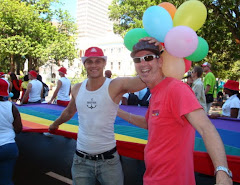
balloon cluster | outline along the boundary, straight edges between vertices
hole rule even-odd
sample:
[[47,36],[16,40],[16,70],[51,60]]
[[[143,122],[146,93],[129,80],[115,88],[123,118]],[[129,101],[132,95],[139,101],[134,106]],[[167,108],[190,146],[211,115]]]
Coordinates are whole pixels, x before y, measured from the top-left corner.
[[204,4],[197,0],[189,0],[180,5],[178,9],[172,4],[167,2],[160,3],[158,6],[152,6],[148,8],[144,13],[142,19],[144,28],[135,28],[131,30],[125,35],[124,39],[124,43],[128,50],[132,51],[133,46],[143,37],[153,37],[163,44],[165,47],[165,52],[163,52],[163,67],[162,69],[165,76],[173,77],[179,79],[183,77],[184,73],[190,69],[192,62],[197,62],[205,58],[208,53],[209,47],[207,41],[201,37],[196,34],[196,31],[201,28],[205,21],[207,16],[207,10]]

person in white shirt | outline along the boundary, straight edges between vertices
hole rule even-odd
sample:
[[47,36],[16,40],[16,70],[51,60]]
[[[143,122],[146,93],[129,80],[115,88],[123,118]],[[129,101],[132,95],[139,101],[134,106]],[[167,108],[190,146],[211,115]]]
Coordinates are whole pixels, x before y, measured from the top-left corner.
[[59,72],[59,76],[62,77],[58,80],[56,89],[55,90],[52,97],[48,103],[50,105],[57,96],[57,104],[61,106],[66,106],[68,105],[70,101],[71,87],[71,83],[69,79],[65,76],[67,73],[67,69],[63,67],[62,67],[58,70]]
[[201,79],[203,72],[203,71],[202,67],[198,66],[195,66],[191,74],[191,76],[193,80],[192,89],[194,92],[199,102],[203,108],[206,113],[207,111],[207,107],[206,103],[205,92],[203,83]]
[[20,105],[22,105],[25,100],[29,97],[28,101],[28,105],[30,103],[41,103],[41,100],[43,96],[43,86],[42,82],[40,82],[37,78],[38,73],[36,71],[32,70],[28,72],[29,78],[29,80],[31,80],[28,84],[27,89],[21,101]]
[[17,145],[15,141],[15,137],[16,133],[18,133],[22,131],[22,123],[20,114],[14,103],[4,99],[4,97],[8,97],[9,95],[9,83],[4,79],[0,78],[0,184],[3,185],[8,185],[13,184],[12,179],[15,164],[19,153]]
[[51,131],[58,129],[59,125],[71,119],[74,114],[78,111],[78,120],[79,124],[77,144],[72,166],[72,176],[74,185],[95,185],[97,179],[101,184],[116,185],[123,185],[124,181],[122,168],[119,156],[116,147],[116,142],[114,132],[114,124],[119,106],[119,103],[124,93],[138,91],[142,89],[146,86],[139,77],[124,77],[112,79],[104,77],[104,69],[106,65],[107,58],[99,47],[91,47],[86,50],[85,55],[82,59],[83,64],[86,69],[88,78],[81,83],[74,85],[72,92],[72,97],[70,102],[66,109],[62,112],[61,116],[50,125],[49,130]]
[[229,95],[229,97],[223,105],[222,108],[222,115],[218,114],[212,114],[211,113],[210,118],[225,117],[236,118],[240,119],[240,101],[239,86],[239,82],[231,80],[228,80],[224,85],[224,93],[228,95]]

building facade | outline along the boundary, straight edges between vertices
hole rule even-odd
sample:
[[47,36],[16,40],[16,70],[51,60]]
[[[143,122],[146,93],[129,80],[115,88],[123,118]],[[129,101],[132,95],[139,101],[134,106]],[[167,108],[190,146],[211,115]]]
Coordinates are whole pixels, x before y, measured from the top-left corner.
[[114,75],[119,76],[131,76],[135,74],[134,65],[130,56],[130,51],[124,46],[123,42],[123,38],[113,33],[113,23],[109,20],[108,15],[108,7],[111,3],[111,0],[77,0],[77,22],[79,35],[77,41],[77,45],[79,52],[79,59],[84,55],[85,51],[88,47],[95,46],[99,47],[103,50],[105,55],[108,57],[107,62],[106,70],[111,70]]

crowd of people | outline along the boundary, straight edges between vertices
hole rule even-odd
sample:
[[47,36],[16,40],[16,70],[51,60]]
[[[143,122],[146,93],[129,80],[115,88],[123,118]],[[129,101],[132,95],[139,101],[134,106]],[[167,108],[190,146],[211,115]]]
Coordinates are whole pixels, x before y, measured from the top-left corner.
[[[110,70],[104,71],[107,62],[107,58],[100,47],[89,47],[81,59],[89,77],[81,83],[77,83],[71,89],[71,81],[66,77],[67,71],[63,66],[58,70],[60,78],[57,83],[57,87],[47,104],[51,104],[55,100],[58,105],[66,107],[61,114],[49,127],[49,131],[53,131],[59,128],[59,125],[68,121],[77,113],[79,123],[76,149],[71,170],[74,185],[94,185],[97,179],[101,184],[116,185],[123,185],[124,179],[121,163],[117,150],[114,132],[114,123],[117,115],[132,124],[148,130],[148,140],[144,152],[144,158],[146,169],[143,179],[145,185],[156,185],[161,184],[176,185],[195,184],[193,158],[195,131],[196,129],[203,139],[214,166],[216,175],[216,184],[232,185],[231,172],[228,167],[225,150],[219,134],[207,115],[214,99],[214,92],[216,80],[211,70],[211,64],[206,62],[201,66],[194,66],[187,78],[187,84],[178,80],[164,75],[162,69],[164,48],[154,38],[146,37],[135,44],[131,55],[138,75],[134,77],[120,77],[111,79],[112,74]],[[48,90],[40,75],[32,69],[22,81],[18,80],[15,74],[11,72],[9,82],[4,78],[4,74],[0,72],[0,177],[0,184],[10,184],[14,165],[19,151],[14,140],[15,134],[20,132],[22,128],[21,117],[14,103],[19,99],[21,105],[45,102]],[[229,97],[223,105],[221,115],[209,115],[213,118],[221,116],[240,118],[240,106],[239,83],[229,79],[224,85],[224,93]],[[132,105],[148,107],[145,117],[129,113],[120,109],[118,105]],[[8,100],[9,92],[13,92],[12,103]],[[206,73],[203,82],[201,76]],[[20,91],[24,92],[20,98]]]
[[[191,87],[195,94],[199,102],[205,111],[209,116],[212,119],[220,117],[227,117],[240,119],[240,103],[239,86],[239,82],[237,81],[231,80],[227,80],[227,81],[223,86],[223,91],[226,97],[227,96],[229,97],[228,98],[222,106],[222,113],[213,113],[209,115],[209,112],[212,105],[214,101],[214,94],[216,83],[216,79],[214,75],[211,71],[211,64],[207,62],[206,62],[201,66],[203,67],[198,66],[194,66],[191,72],[189,72],[185,78],[187,79],[186,83]],[[217,94],[216,100],[218,101],[220,97],[222,102],[223,100],[223,94],[220,90]],[[205,78],[204,76],[204,80],[202,83],[202,77],[204,71],[206,74]]]

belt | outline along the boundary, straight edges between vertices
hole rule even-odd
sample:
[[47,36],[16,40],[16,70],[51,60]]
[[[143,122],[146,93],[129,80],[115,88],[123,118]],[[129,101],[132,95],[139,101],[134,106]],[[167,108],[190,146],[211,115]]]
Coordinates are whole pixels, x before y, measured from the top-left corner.
[[114,148],[110,150],[103,153],[92,155],[81,151],[77,151],[77,149],[75,153],[80,157],[87,159],[94,160],[109,159],[115,158],[113,157],[115,156],[111,155],[117,151],[117,149],[115,146]]

